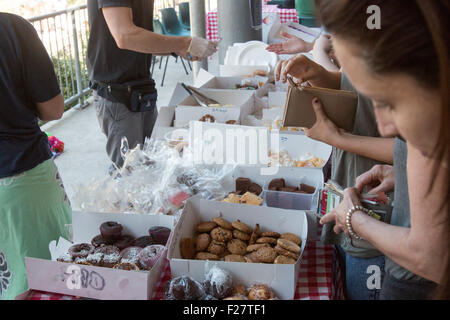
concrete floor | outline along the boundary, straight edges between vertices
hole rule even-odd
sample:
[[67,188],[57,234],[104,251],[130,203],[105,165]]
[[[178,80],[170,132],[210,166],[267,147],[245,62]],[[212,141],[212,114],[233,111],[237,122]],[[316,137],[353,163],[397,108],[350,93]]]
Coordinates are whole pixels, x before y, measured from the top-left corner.
[[[91,179],[105,177],[107,174],[110,163],[105,150],[106,138],[100,130],[94,107],[91,104],[85,108],[80,110],[71,110],[65,113],[62,119],[48,123],[42,127],[42,130],[48,132],[64,142],[65,146],[64,152],[55,161],[58,167],[64,183],[69,198],[72,199],[74,194],[74,187],[78,185],[87,185]],[[167,105],[171,97],[173,90],[178,82],[183,82],[189,84],[193,84],[193,74],[187,66],[189,75],[186,74],[180,61],[176,64],[174,58],[170,56],[164,86],[165,87],[161,87],[161,83],[165,59],[160,71],[156,65],[154,72],[154,78],[157,84],[158,94],[158,107],[162,107]],[[216,53],[216,57],[209,61],[210,71],[215,73],[218,68]]]

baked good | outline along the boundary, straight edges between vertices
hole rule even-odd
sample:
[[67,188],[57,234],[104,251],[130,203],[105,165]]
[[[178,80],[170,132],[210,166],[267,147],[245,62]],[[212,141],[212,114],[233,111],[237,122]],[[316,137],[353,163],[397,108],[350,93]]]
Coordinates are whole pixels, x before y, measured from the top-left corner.
[[236,191],[239,195],[243,195],[244,193],[248,191],[248,190],[251,185],[251,180],[247,178],[241,177],[240,177],[236,179],[235,183]]
[[232,278],[230,274],[224,270],[214,265],[207,273],[205,278],[204,287],[206,293],[211,295],[218,299],[223,299],[231,294],[232,290]]
[[232,222],[232,227],[238,230],[247,234],[251,234],[253,231],[253,229],[246,224],[242,222],[239,220]]
[[165,288],[165,295],[168,300],[197,300],[201,299],[205,296],[205,292],[203,286],[198,282],[192,278],[185,276],[181,276],[172,279]]
[[285,187],[285,180],[282,178],[278,178],[280,179],[274,179],[270,181],[269,186],[268,185],[269,190],[274,190],[278,191],[282,188]]
[[220,242],[226,242],[232,239],[233,238],[232,231],[225,229],[221,227],[217,227],[211,231],[211,235],[212,239],[213,239]]
[[227,262],[246,262],[246,261],[243,255],[231,254],[224,256],[224,260]]
[[281,234],[280,238],[289,240],[293,242],[299,246],[300,246],[302,242],[301,238],[296,235],[292,233],[284,233],[282,234]]
[[264,200],[258,196],[250,192],[246,192],[241,198],[239,203],[243,203],[247,204],[261,206]]
[[150,270],[157,262],[161,256],[164,252],[165,248],[165,246],[156,244],[157,245],[151,245],[147,247],[142,249],[139,254],[139,264],[140,268],[146,270]]
[[274,264],[295,264],[296,260],[292,258],[283,255],[278,255],[274,261]]
[[75,260],[75,259],[80,258],[86,258],[88,255],[94,251],[94,247],[90,244],[84,243],[80,243],[82,244],[75,244],[71,246],[68,250],[69,255]]
[[180,242],[180,249],[181,255],[183,259],[194,259],[194,258],[196,254],[196,249],[195,242],[190,238],[183,238]]
[[283,248],[278,245],[277,244],[274,248],[274,249],[278,254],[283,255],[290,258],[297,260],[298,260],[300,254],[292,252],[287,250]]
[[204,115],[201,119],[200,117],[199,121],[204,122],[214,123],[215,121],[215,117],[209,114]]
[[249,245],[255,244],[258,237],[259,237],[260,227],[258,223],[257,225],[256,223],[255,228],[254,228],[249,241]]
[[66,253],[64,254],[63,254],[59,257],[57,259],[58,262],[71,263],[73,262],[73,258],[70,254]]
[[316,190],[316,188],[312,186],[305,184],[301,183],[303,184],[300,184],[300,188],[299,188],[300,190],[305,192],[309,194],[314,194]]
[[94,249],[94,253],[109,254],[120,254],[120,252],[119,248],[113,245],[109,245],[100,247]]
[[264,284],[255,284],[250,288],[248,296],[249,300],[266,300],[273,299],[275,296],[273,290],[268,286]]
[[216,217],[212,219],[218,226],[228,230],[232,230],[233,228],[231,223],[221,217]]
[[228,198],[223,199],[222,202],[232,203],[239,204],[241,199],[242,198],[238,195],[234,193],[230,193],[227,197]]
[[237,121],[235,120],[229,120],[224,123],[228,124],[233,125],[237,123]]
[[100,252],[96,252],[98,253],[93,253],[89,254],[86,258],[87,262],[91,264],[91,265],[98,266],[102,266],[103,257],[104,255]]
[[245,255],[247,252],[247,245],[244,241],[237,239],[233,239],[227,243],[227,250],[233,254],[240,255]]
[[74,263],[82,265],[86,265],[90,266],[92,265],[88,262],[86,257],[79,257],[74,259]]
[[114,269],[117,269],[131,271],[136,271],[140,270],[137,264],[128,262],[122,262],[113,266]]
[[277,239],[270,237],[260,237],[262,238],[258,238],[256,241],[257,244],[261,244],[265,243],[273,245],[277,244]]
[[110,245],[107,246],[99,247],[95,249],[95,253],[99,253],[103,255],[101,265],[103,267],[111,268],[115,265],[120,262],[121,258],[120,254],[120,250],[117,247]]
[[125,263],[129,263],[136,264],[139,262],[139,254],[142,249],[141,247],[129,247],[125,249],[123,249],[120,253],[121,258],[121,262]]
[[123,235],[118,241],[114,242],[114,246],[115,246],[121,250],[131,246],[135,238],[129,235]]
[[171,233],[171,229],[165,227],[159,226],[154,226],[149,229],[149,235],[153,240],[154,244],[162,245],[164,246],[166,245]]
[[282,188],[281,187],[279,191],[284,192],[291,192],[291,193],[299,191],[297,187],[291,186],[286,186]]
[[226,246],[225,242],[220,242],[213,240],[212,240],[207,250],[208,252],[214,254],[218,256],[220,256],[225,252]]
[[248,298],[242,295],[234,295],[229,297],[228,297],[222,300],[248,300]]
[[195,255],[195,259],[198,260],[209,260],[218,261],[220,259],[219,256],[208,252],[199,252]]
[[277,240],[277,245],[289,251],[299,254],[300,252],[300,247],[296,244],[293,242],[289,240],[280,238],[280,239]]
[[262,244],[257,244],[249,245],[246,250],[248,251],[246,252],[251,252],[256,251],[261,248],[264,247],[269,247],[271,246],[267,243],[260,243]]
[[248,189],[248,191],[258,196],[263,192],[261,191],[263,191],[261,186],[255,183],[252,183]]
[[233,288],[232,292],[232,296],[236,296],[240,295],[246,297],[248,295],[248,291],[246,287],[242,285],[235,285]]
[[121,224],[117,222],[112,221],[108,221],[101,224],[100,228],[100,232],[103,238],[104,239],[109,243],[107,244],[112,244],[120,239],[122,235],[122,232],[123,228]]
[[132,242],[132,246],[136,246],[139,247],[144,248],[150,245],[154,244],[153,239],[149,236],[143,236],[136,239]]
[[209,234],[205,233],[200,233],[196,238],[196,251],[206,251],[209,246],[211,242],[211,238]]
[[239,239],[243,241],[249,241],[250,239],[250,235],[236,229],[234,230],[233,231],[233,237],[237,239]]
[[266,263],[273,263],[275,259],[277,256],[277,254],[273,248],[269,247],[263,247],[254,252],[255,253],[254,255],[259,262]]
[[104,246],[102,245],[106,245],[109,243],[104,239],[103,238],[101,234],[96,236],[91,240],[91,244],[95,247]]
[[211,231],[212,230],[217,227],[217,224],[214,222],[204,222],[197,225],[196,230],[200,233],[207,233]]
[[263,232],[259,235],[262,237],[266,237],[279,238],[280,236],[280,234],[276,232]]
[[256,252],[254,251],[255,252],[248,253],[248,254],[244,256],[244,260],[245,259],[247,263],[259,263],[258,258],[256,256]]

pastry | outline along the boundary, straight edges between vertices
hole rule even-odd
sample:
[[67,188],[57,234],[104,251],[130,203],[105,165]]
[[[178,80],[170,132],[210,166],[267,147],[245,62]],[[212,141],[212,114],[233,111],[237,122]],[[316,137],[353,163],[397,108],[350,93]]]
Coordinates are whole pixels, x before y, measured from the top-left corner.
[[125,263],[129,263],[136,264],[139,262],[139,254],[142,249],[141,247],[128,247],[120,252],[121,260],[121,262]]
[[98,266],[102,266],[102,262],[103,258],[104,255],[100,252],[96,252],[98,253],[93,253],[89,254],[86,258],[87,262],[91,264],[91,265]]
[[226,242],[232,239],[233,238],[232,231],[225,229],[221,227],[217,227],[211,231],[211,235],[212,239],[213,239],[220,242]]
[[198,224],[196,228],[199,233],[205,233],[209,232],[214,229],[218,225],[214,222],[206,222]]
[[200,260],[212,260],[216,261],[219,260],[219,256],[208,252],[198,252],[195,257],[195,259]]
[[200,283],[189,277],[185,276],[181,276],[172,279],[165,288],[165,295],[168,300],[197,300],[201,299],[205,296],[205,292],[203,287]]
[[205,233],[201,233],[203,234],[199,234],[196,239],[196,250],[199,251],[206,251],[209,246],[211,242],[211,238],[209,234]]
[[286,186],[282,188],[281,187],[279,191],[284,192],[291,192],[291,193],[299,191],[297,187],[290,186]]
[[232,254],[224,256],[224,260],[227,262],[246,262],[246,261],[243,255]]
[[213,222],[215,222],[218,226],[228,230],[232,230],[233,228],[232,224],[230,223],[224,219],[220,217],[215,217],[214,219],[213,217]]
[[236,285],[235,287],[234,285],[232,292],[232,296],[236,296],[240,295],[246,297],[248,295],[248,291],[246,287],[242,285]]
[[131,271],[136,271],[140,270],[137,264],[133,263],[126,262],[122,262],[113,266],[114,269],[117,269]]
[[250,288],[248,296],[249,300],[267,300],[272,299],[275,297],[274,293],[272,289],[266,285],[262,284],[255,284]]
[[112,244],[120,239],[122,235],[122,232],[123,228],[121,224],[117,222],[109,221],[101,224],[100,228],[100,232],[103,238],[104,239],[109,243],[107,244]]
[[254,229],[253,230],[253,234],[252,232],[251,237],[249,241],[249,245],[255,244],[257,239],[259,236],[260,228],[259,224],[256,224]]
[[180,242],[180,249],[181,255],[183,259],[194,259],[196,252],[195,242],[190,238],[183,238]]
[[233,125],[237,123],[236,120],[229,120],[224,123],[228,124]]
[[253,231],[253,229],[246,224],[242,222],[239,220],[232,222],[232,227],[238,230],[247,234],[251,234]]
[[230,193],[227,197],[228,198],[223,199],[222,202],[232,203],[239,204],[240,202],[240,198],[241,200],[240,196],[234,193]]
[[139,264],[140,268],[146,270],[150,270],[157,262],[165,250],[165,246],[156,244],[157,245],[151,245],[141,250],[139,254]]
[[278,254],[283,255],[290,258],[297,260],[298,260],[299,256],[299,254],[289,251],[277,245],[277,246],[274,247],[274,249]]
[[233,237],[237,239],[239,239],[243,241],[249,241],[250,239],[250,235],[236,229],[234,230],[233,231]]
[[262,238],[258,238],[256,241],[257,244],[261,244],[265,243],[273,245],[277,244],[277,239],[270,237],[260,237]]
[[132,246],[136,246],[139,247],[144,248],[150,245],[154,244],[153,239],[149,236],[143,236],[136,239],[132,242]]
[[207,251],[215,255],[220,256],[225,252],[226,246],[224,242],[220,242],[213,240],[212,241],[208,247]]
[[305,184],[301,183],[303,184],[300,184],[300,188],[299,188],[300,190],[305,192],[309,194],[314,194],[316,190],[316,188],[312,186]]
[[114,242],[114,246],[115,246],[121,250],[125,249],[126,248],[131,246],[135,238],[129,235],[123,235],[118,241]]
[[285,255],[278,255],[274,261],[274,264],[295,264],[296,260],[292,258],[284,256]]
[[224,270],[216,266],[213,266],[206,275],[204,284],[204,288],[206,293],[213,296],[218,299],[223,299],[231,294],[232,290],[232,278],[230,274]]
[[91,240],[91,244],[95,247],[103,246],[108,244],[106,240],[104,239],[103,239],[102,235],[97,235]]
[[245,255],[247,252],[247,245],[244,241],[237,239],[233,239],[227,243],[227,245],[228,251],[232,253],[233,254],[241,255]]
[[57,260],[58,262],[71,263],[73,262],[73,259],[71,255],[67,253],[64,254],[57,258]]
[[280,237],[280,238],[289,240],[293,242],[299,246],[300,246],[302,242],[301,238],[296,235],[292,233],[283,233]]
[[242,177],[238,177],[240,178],[237,178],[235,183],[236,189],[235,189],[238,194],[241,195],[247,192],[248,190],[251,185],[251,180],[247,178]]
[[281,179],[274,179],[271,181],[270,182],[268,187],[270,191],[271,190],[274,189],[278,191],[282,188],[285,187],[285,181],[282,177]]
[[[102,267],[112,268],[114,265],[118,264],[121,260],[120,253],[117,247],[111,246],[106,246],[104,247],[100,247],[96,249],[96,253],[101,253],[103,256],[101,264]],[[97,249],[104,249],[103,251],[99,250]]]
[[79,257],[74,259],[74,263],[82,265],[86,265],[90,266],[92,265],[88,262],[86,257]]
[[259,185],[255,183],[252,183],[248,189],[248,191],[258,196],[262,193],[262,187]]
[[269,247],[271,246],[267,243],[263,243],[261,244],[257,244],[249,245],[246,250],[248,251],[246,252],[251,252],[256,251],[261,248],[264,247]]
[[90,244],[84,243],[80,243],[82,244],[75,244],[71,246],[68,250],[68,252],[73,259],[81,258],[85,258],[91,253],[94,251],[94,247]]
[[148,232],[149,232],[149,236],[153,239],[154,244],[157,244],[165,246],[166,245],[172,231],[168,228],[160,226],[154,226],[156,227],[151,227]]
[[266,237],[279,238],[280,236],[280,234],[276,232],[263,232],[259,235],[262,237]]
[[259,262],[266,263],[273,263],[275,259],[277,256],[277,254],[273,248],[269,247],[263,247],[254,252],[255,253],[254,255]]
[[199,119],[200,122],[205,122],[214,123],[215,121],[215,117],[209,114],[204,115],[202,118]]
[[239,203],[243,203],[247,204],[261,206],[264,200],[258,196],[250,192],[246,192],[241,198]]
[[287,250],[298,254],[299,252],[300,254],[300,247],[296,244],[293,242],[289,240],[280,238],[280,239],[277,240],[277,245]]

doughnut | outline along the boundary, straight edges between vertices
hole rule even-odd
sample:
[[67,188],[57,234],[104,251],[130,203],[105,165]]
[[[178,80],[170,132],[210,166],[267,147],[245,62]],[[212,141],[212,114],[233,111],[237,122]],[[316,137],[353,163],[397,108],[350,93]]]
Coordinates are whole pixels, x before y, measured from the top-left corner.
[[128,247],[120,252],[120,255],[122,259],[122,263],[130,263],[137,264],[139,260],[139,254],[142,249],[141,247]]
[[146,247],[140,251],[139,256],[139,265],[142,269],[146,270],[150,270],[156,263],[163,253],[165,249],[165,246],[161,245],[152,245]]
[[148,230],[150,236],[153,240],[155,245],[156,244],[163,245],[165,246],[170,236],[171,230],[168,228],[160,226],[156,226],[151,228]]
[[91,240],[91,244],[95,247],[98,247],[103,246],[108,244],[108,242],[103,238],[101,234],[96,236]]
[[109,244],[111,244],[117,241],[121,238],[123,229],[122,225],[116,222],[110,221],[101,224],[100,228],[100,232],[102,236],[108,243]]
[[136,271],[140,270],[138,266],[136,264],[127,262],[122,262],[113,266],[114,269],[117,269],[131,271]]
[[90,244],[84,243],[80,243],[82,244],[75,244],[71,246],[68,250],[68,252],[73,259],[80,258],[85,258],[91,253],[94,251],[94,247]]
[[58,263],[59,262],[72,263],[73,261],[73,259],[71,255],[67,253],[64,254],[57,258]]
[[140,237],[134,240],[131,245],[139,247],[144,248],[150,245],[154,244],[153,239],[149,236],[142,236],[144,237]]
[[135,238],[129,235],[123,235],[119,240],[114,243],[114,247],[115,246],[121,250],[126,249],[124,248],[130,247],[133,242]]
[[119,248],[113,245],[108,245],[106,246],[95,248],[94,253],[100,253],[105,255],[112,254],[119,254],[120,252]]
[[102,264],[103,257],[104,255],[100,252],[94,253],[96,252],[89,254],[86,258],[87,262],[95,266],[101,266]]
[[120,262],[121,257],[120,256],[120,251],[117,247],[110,245],[101,247],[95,249],[95,253],[99,253],[103,255],[101,266],[111,268],[115,265]]

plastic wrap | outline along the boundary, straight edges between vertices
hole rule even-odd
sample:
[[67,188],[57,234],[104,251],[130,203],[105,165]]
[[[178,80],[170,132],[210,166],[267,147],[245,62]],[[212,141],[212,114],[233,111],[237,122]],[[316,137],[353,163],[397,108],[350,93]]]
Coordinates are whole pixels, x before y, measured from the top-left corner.
[[185,276],[181,276],[175,278],[168,282],[164,289],[165,296],[167,300],[200,300],[205,299],[206,295],[202,285],[198,282],[190,277]]
[[205,276],[204,288],[206,293],[218,299],[223,299],[231,295],[233,291],[233,281],[231,275],[226,271],[222,269],[215,265],[210,269],[209,269]]

